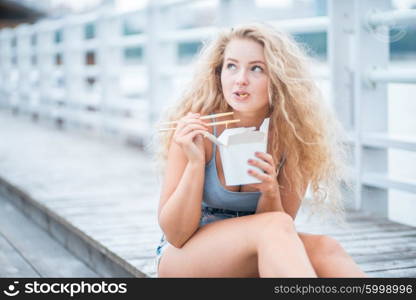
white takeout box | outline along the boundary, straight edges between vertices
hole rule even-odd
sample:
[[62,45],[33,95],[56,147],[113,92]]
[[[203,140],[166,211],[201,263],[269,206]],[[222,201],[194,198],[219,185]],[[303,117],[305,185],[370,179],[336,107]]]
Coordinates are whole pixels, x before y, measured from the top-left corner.
[[267,142],[268,136],[269,118],[266,118],[263,122],[258,131],[253,127],[245,127],[225,129],[218,138],[208,132],[204,135],[219,146],[220,153],[225,179],[225,183],[227,186],[251,184],[254,183],[260,183],[261,181],[247,173],[249,169],[256,169],[260,172],[264,172],[260,169],[248,164],[248,159],[256,159],[255,153],[256,151],[265,152],[267,151]]

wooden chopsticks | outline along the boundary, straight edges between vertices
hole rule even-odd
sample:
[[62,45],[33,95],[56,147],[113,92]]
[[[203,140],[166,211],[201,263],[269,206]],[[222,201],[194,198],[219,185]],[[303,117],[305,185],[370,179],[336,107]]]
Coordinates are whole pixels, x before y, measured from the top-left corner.
[[[217,118],[225,116],[228,116],[233,114],[233,112],[229,112],[225,113],[222,113],[210,115],[208,115],[200,117],[200,119],[206,119]],[[224,124],[228,125],[228,124],[240,122],[239,118],[235,120],[228,120],[215,122],[206,124],[207,126],[211,126]],[[162,125],[171,125],[176,124],[179,122],[177,121],[174,121],[170,122],[166,122],[160,124]],[[162,128],[158,130],[160,131],[167,131],[174,130],[177,128],[173,127],[169,127],[171,128]]]
[[[200,119],[205,120],[203,119],[208,119],[221,117],[231,115],[234,113],[232,112],[228,112],[226,113],[222,113],[210,115],[208,115],[200,117]],[[160,124],[162,125],[169,125],[176,124],[179,122],[177,121],[174,121],[170,122],[166,122]]]
[[[228,124],[240,122],[240,119],[236,119],[234,120],[230,120],[215,122],[206,124],[207,126],[211,126],[224,124],[228,125]],[[162,128],[158,130],[160,131],[164,131],[175,130],[176,128],[177,127],[173,127],[169,128]]]

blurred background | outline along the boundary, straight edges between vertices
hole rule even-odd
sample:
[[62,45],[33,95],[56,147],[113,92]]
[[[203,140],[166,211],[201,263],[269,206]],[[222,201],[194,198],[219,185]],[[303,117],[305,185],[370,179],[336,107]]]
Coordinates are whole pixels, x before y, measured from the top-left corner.
[[[249,21],[267,22],[294,35],[295,39],[305,47],[312,58],[314,74],[328,104],[333,106],[348,133],[355,190],[346,196],[347,204],[352,208],[375,213],[401,223],[416,226],[416,0],[369,0],[357,1],[335,0],[182,0],[178,1],[158,0],[151,1],[129,0],[0,0],[0,105],[0,119],[10,115],[16,121],[30,120],[30,126],[37,127],[50,123],[62,136],[78,132],[97,139],[103,138],[136,146],[138,152],[152,153],[154,146],[151,142],[155,132],[155,123],[166,108],[177,100],[192,76],[193,63],[202,45],[213,37],[218,30]],[[0,135],[5,150],[10,141]],[[12,138],[19,139],[17,132]],[[3,171],[0,176],[7,178]]]

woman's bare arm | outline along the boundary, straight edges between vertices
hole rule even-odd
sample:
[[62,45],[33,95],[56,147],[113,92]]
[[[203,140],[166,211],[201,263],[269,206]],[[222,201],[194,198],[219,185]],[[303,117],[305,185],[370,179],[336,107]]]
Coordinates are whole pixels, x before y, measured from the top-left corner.
[[280,192],[279,190],[274,193],[270,194],[262,193],[257,206],[256,213],[260,213],[274,211],[278,211],[285,212],[285,211],[282,204]]
[[294,185],[291,181],[293,174],[292,169],[286,165],[286,167],[282,168],[279,173],[278,180],[280,188],[280,192],[281,202],[283,206],[285,212],[290,215],[294,220],[300,207],[304,195],[305,195],[308,184],[306,180],[302,183],[301,190],[301,197],[298,196],[294,189]]
[[[277,182],[275,178],[273,185],[276,188],[269,189],[265,189],[262,193],[257,206],[256,213],[260,213],[274,211],[278,211],[288,213],[294,220],[299,209],[302,199],[307,187],[307,181],[303,182],[301,188],[301,193],[302,197],[299,197],[294,189],[292,168],[288,167],[283,168],[282,164],[277,176]],[[262,157],[266,162],[269,158],[269,163],[274,166],[274,164],[269,155],[268,159],[266,155]],[[267,183],[267,177],[262,173],[258,179],[264,179]],[[276,178],[274,172],[271,177]],[[270,169],[267,173],[271,174]],[[265,171],[267,172],[267,168],[265,167]]]
[[187,120],[194,123],[192,126],[187,123],[183,124],[182,134],[178,134],[175,141],[172,142],[169,150],[158,210],[158,218],[159,224],[169,242],[176,247],[181,248],[197,229],[200,221],[205,169],[205,160],[203,140],[202,136],[197,137],[205,128],[197,123],[200,121],[191,120]]

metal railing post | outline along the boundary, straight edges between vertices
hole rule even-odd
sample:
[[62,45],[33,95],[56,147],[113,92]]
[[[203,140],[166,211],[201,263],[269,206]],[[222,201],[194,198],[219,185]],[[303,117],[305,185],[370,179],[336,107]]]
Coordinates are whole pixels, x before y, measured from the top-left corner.
[[111,15],[111,11],[105,10],[100,13],[96,23],[95,22],[98,44],[97,50],[98,62],[98,67],[99,73],[98,78],[101,89],[99,110],[101,121],[100,128],[101,126],[102,133],[113,130],[113,121],[110,119],[114,118],[112,111],[113,110],[112,105],[117,104],[121,101],[121,90],[120,86],[122,63],[122,48],[115,42],[120,40],[122,34],[121,17],[116,17]]
[[[350,132],[352,131],[354,126],[353,121],[353,92],[354,88],[352,62],[352,43],[354,2],[347,0],[329,0],[329,6],[328,13],[330,20],[327,37],[328,58],[330,73],[330,98],[339,119],[345,129]],[[358,209],[357,205],[354,201],[354,193],[351,191],[344,191],[344,199],[346,207],[354,207],[354,209]],[[353,153],[354,144],[349,144],[351,153]],[[358,186],[359,182],[354,182],[354,186]],[[354,164],[353,160],[350,164]]]
[[390,10],[390,0],[355,0],[354,41],[354,48],[353,52],[354,60],[354,113],[356,177],[359,183],[356,190],[356,197],[357,205],[360,209],[384,216],[388,216],[388,189],[364,184],[363,177],[366,172],[375,172],[384,175],[388,175],[388,156],[387,150],[363,146],[363,134],[370,132],[375,133],[384,133],[388,130],[387,87],[385,83],[375,84],[369,83],[366,78],[367,72],[375,69],[387,67],[389,60],[389,27],[373,28],[369,23],[369,17],[375,7],[380,10]]
[[248,22],[254,20],[256,16],[256,5],[254,0],[220,0],[218,8],[218,17],[217,22],[218,26],[223,27],[232,26],[237,24],[241,22]]
[[52,21],[47,20],[39,22],[38,40],[39,44],[38,51],[39,55],[38,59],[39,81],[39,95],[40,99],[39,112],[40,116],[45,118],[49,118],[50,114],[50,96],[49,96],[52,86],[51,82],[52,82],[51,74],[53,71],[52,46],[53,40],[53,36],[54,32],[51,26]]
[[175,25],[169,15],[171,7],[162,7],[158,1],[151,1],[147,9],[147,42],[145,52],[148,80],[148,92],[147,92],[149,104],[149,122],[151,127],[156,122],[172,94],[173,90],[172,77],[162,76],[163,69],[168,69],[176,63],[176,41],[162,41],[161,37],[164,31],[174,28]]

